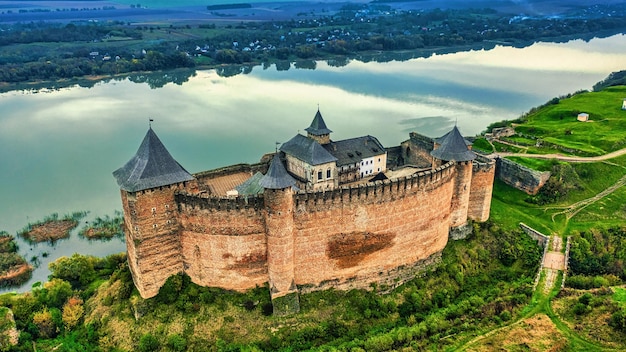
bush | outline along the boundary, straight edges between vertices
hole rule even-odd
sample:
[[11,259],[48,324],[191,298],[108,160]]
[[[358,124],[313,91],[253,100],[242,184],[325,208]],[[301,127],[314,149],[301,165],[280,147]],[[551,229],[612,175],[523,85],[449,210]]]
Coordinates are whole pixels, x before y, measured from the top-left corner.
[[141,352],[153,352],[159,349],[160,348],[160,344],[157,339],[157,338],[152,335],[148,333],[149,334],[144,334],[140,339],[138,349]]
[[181,351],[185,351],[187,348],[187,342],[186,338],[178,334],[168,336],[167,345],[171,350],[179,352]]

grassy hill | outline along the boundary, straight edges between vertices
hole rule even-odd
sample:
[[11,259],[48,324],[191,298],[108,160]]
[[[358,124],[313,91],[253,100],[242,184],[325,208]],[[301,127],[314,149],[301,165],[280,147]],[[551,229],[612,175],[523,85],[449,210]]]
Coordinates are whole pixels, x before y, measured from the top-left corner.
[[[619,149],[626,148],[626,110],[621,110],[623,101],[626,97],[626,85],[607,88],[599,92],[586,92],[574,95],[566,99],[555,99],[550,103],[526,116],[523,123],[515,127],[516,132],[527,138],[539,139],[557,147],[562,151],[569,151],[573,154],[582,155],[602,155]],[[577,121],[578,113],[589,113],[589,122],[584,122]]]

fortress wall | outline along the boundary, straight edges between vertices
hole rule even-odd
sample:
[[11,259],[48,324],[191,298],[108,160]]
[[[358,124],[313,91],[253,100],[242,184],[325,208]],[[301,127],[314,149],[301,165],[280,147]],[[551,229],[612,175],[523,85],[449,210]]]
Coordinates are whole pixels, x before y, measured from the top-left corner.
[[185,272],[191,277],[192,281],[200,285],[239,290],[246,290],[267,282],[267,246],[264,221],[262,213],[263,205],[263,197],[226,199],[202,197],[183,194],[176,194],[176,200],[179,207],[182,230],[182,254]]
[[224,167],[216,169],[199,172],[193,175],[197,180],[201,181],[205,179],[209,179],[214,178],[245,172],[252,174],[256,173],[257,171],[265,174],[267,171],[270,163],[264,162],[260,163],[252,164],[237,164]]
[[496,177],[509,185],[532,195],[536,194],[539,190],[549,178],[551,174],[549,171],[542,172],[531,169],[508,159],[502,158],[497,159]]
[[331,192],[303,193],[296,194],[295,233],[295,277],[297,285],[304,286],[303,292],[331,287],[346,289],[357,287],[366,288],[374,281],[392,285],[408,278],[407,270],[414,274],[420,265],[436,261],[448,240],[451,201],[454,183],[454,164],[450,163],[433,172],[427,172],[411,177],[364,186],[338,189]]
[[468,218],[473,220],[482,222],[487,221],[489,217],[495,170],[495,161],[484,158],[481,158],[474,161],[473,166],[468,213]]
[[452,198],[450,205],[451,209],[451,214],[450,227],[459,227],[467,224],[469,203],[471,187],[472,167],[472,161],[467,161],[465,162],[460,162],[455,164],[455,183]]
[[434,148],[434,142],[432,138],[413,132],[409,134],[410,139],[401,143],[402,153],[406,165],[415,165],[419,167],[427,167],[431,165],[433,159],[430,153]]
[[180,252],[180,227],[177,217],[177,209],[173,195],[176,190],[183,187],[182,185],[173,185],[131,193],[122,191],[122,200],[125,205],[125,222],[127,229],[128,261],[137,287],[141,295],[145,298],[154,296],[169,276],[179,273],[183,270],[182,259]]

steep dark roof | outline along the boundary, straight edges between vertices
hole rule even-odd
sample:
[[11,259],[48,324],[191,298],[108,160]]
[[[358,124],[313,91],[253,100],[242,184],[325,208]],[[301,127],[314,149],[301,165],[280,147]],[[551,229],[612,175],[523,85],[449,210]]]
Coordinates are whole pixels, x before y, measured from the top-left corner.
[[121,189],[132,192],[193,180],[194,179],[170,154],[151,128],[150,127],[140,146],[136,153],[125,165],[112,173]]
[[452,130],[438,140],[439,147],[431,152],[432,156],[441,160],[450,161],[467,161],[475,159],[476,157],[475,153],[469,150],[465,140],[460,133],[457,127],[455,125]]
[[270,164],[267,174],[260,179],[258,183],[261,186],[266,189],[282,189],[291,187],[295,187],[296,181],[293,177],[288,174],[281,160],[280,161],[279,153],[276,153]]
[[332,155],[321,145],[316,141],[311,138],[306,137],[300,134],[298,134],[288,141],[282,144],[280,151],[297,158],[305,162],[310,165],[318,165],[336,161],[338,159]]
[[258,183],[264,176],[262,173],[258,172],[249,178],[244,182],[236,187],[235,188],[239,195],[255,195],[263,192],[264,188]]
[[325,149],[337,159],[337,166],[340,166],[358,163],[363,159],[379,155],[384,154],[385,150],[381,143],[374,136],[366,136],[332,142],[323,146]]
[[308,128],[304,130],[311,134],[317,136],[329,134],[333,131],[327,128],[327,127],[319,110],[319,108],[311,124]]
[[[434,138],[434,140],[437,144],[441,144],[441,141],[445,139],[453,130],[450,130],[450,131],[443,135],[443,136],[436,138]],[[464,141],[467,146],[471,146],[473,143],[464,138]]]

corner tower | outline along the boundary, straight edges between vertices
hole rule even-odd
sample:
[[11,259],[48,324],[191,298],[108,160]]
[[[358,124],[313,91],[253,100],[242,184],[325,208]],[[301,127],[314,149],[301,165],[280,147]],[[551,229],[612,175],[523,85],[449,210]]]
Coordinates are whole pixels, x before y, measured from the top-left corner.
[[274,314],[279,315],[286,315],[299,312],[299,297],[294,274],[294,222],[292,189],[297,181],[288,174],[277,152],[270,164],[268,172],[258,183],[264,188],[265,217],[267,245],[267,256],[269,284]]
[[318,107],[318,110],[311,124],[306,130],[309,138],[313,139],[322,145],[329,144],[330,142],[330,134],[332,131],[328,129]]
[[450,238],[457,239],[465,238],[471,230],[467,224],[473,166],[473,161],[476,157],[475,153],[469,149],[468,144],[455,125],[451,131],[439,139],[438,147],[431,152],[431,156],[435,158],[433,167],[440,162],[456,161],[454,187],[451,203],[450,230]]
[[180,189],[196,187],[195,179],[172,157],[153,130],[149,128],[137,152],[125,165],[113,172],[121,191],[129,266],[136,286],[144,299],[155,296],[168,277],[183,271],[180,236],[180,226],[178,222],[178,212],[173,193]]

